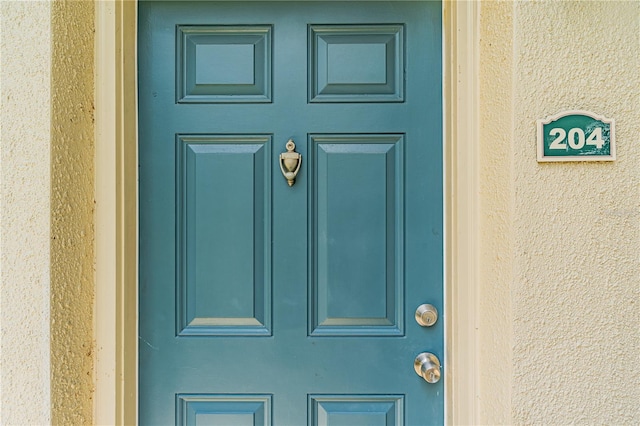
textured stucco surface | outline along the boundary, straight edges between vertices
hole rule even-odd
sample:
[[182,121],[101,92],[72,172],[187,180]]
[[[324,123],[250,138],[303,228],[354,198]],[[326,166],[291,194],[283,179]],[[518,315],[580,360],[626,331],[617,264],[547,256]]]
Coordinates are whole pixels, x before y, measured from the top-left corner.
[[[510,338],[512,366],[494,365],[496,373],[506,379],[512,396],[504,404],[490,402],[492,388],[501,396],[500,379],[483,376],[482,423],[531,424],[640,424],[640,370],[638,366],[640,345],[640,83],[640,2],[549,2],[482,3],[482,27],[481,77],[483,225],[484,260],[493,261],[484,273],[481,312],[486,335],[495,335],[498,346],[490,350],[500,351]],[[535,120],[567,109],[585,109],[616,119],[618,154],[616,163],[575,163],[537,164]],[[509,336],[499,336],[487,321],[497,319]],[[502,143],[504,134],[511,138],[511,153],[494,152],[492,148],[510,149]],[[502,249],[511,247],[505,259]],[[510,84],[513,93],[503,93]],[[511,115],[512,124],[502,114]]]
[[480,381],[478,407],[481,424],[509,424],[512,368],[511,350],[512,344],[510,287],[513,277],[511,266],[514,260],[513,245],[513,172],[512,103],[512,93],[514,86],[512,79],[513,56],[512,51],[513,23],[512,4],[503,2],[484,2],[481,7],[481,46],[480,91],[482,95],[479,121],[481,125],[479,155],[480,193],[479,284],[479,349],[478,360]]
[[0,70],[0,141],[1,187],[0,202],[1,226],[0,263],[2,280],[0,288],[1,355],[0,372],[0,425],[89,424],[92,420],[93,357],[93,325],[92,321],[93,285],[93,42],[94,2],[0,1],[0,52],[2,63]]
[[50,422],[49,304],[50,256],[49,248],[50,228],[50,78],[51,39],[50,8],[49,3],[1,1],[0,6],[0,143],[0,267],[1,271],[0,300],[0,386],[0,425],[23,425],[46,424]]
[[52,41],[51,168],[51,398],[52,420],[54,424],[75,425],[92,423],[93,402],[92,398],[94,345],[93,332],[94,260],[93,216],[94,210],[94,103],[94,3],[90,1],[54,1],[52,5]]

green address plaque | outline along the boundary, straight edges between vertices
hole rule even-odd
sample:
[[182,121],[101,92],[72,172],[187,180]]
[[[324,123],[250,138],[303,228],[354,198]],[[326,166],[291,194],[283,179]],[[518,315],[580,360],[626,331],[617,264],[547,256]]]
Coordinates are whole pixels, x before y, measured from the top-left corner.
[[609,119],[591,112],[579,110],[572,110],[559,113],[537,121],[538,152],[537,157],[538,162],[594,161],[612,161],[616,160],[615,143],[615,124],[613,119]]

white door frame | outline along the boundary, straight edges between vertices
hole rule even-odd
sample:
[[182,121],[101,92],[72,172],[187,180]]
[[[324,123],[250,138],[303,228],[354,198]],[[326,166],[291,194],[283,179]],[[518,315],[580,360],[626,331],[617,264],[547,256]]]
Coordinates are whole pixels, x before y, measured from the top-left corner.
[[[96,424],[137,424],[138,253],[137,150],[137,70],[136,66],[137,16],[137,2],[129,0],[96,1],[96,161],[96,209],[95,222],[96,256],[95,330],[96,344],[96,382],[94,420]],[[447,424],[478,424],[477,392],[478,385],[477,304],[478,273],[478,136],[479,2],[446,0],[443,7],[444,130],[445,316],[445,352],[444,369],[445,391],[445,417]]]

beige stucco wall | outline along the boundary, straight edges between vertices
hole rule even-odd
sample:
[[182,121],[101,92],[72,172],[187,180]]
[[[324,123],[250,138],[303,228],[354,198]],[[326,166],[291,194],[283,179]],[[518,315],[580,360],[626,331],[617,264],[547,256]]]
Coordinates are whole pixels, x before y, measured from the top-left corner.
[[[483,423],[534,424],[639,424],[640,420],[640,370],[638,366],[640,345],[640,109],[640,2],[521,2],[483,2],[481,25],[481,96],[482,242],[481,341],[484,369],[481,382],[481,418]],[[567,109],[586,109],[616,120],[618,155],[616,163],[577,163],[537,164],[535,120]]]
[[50,420],[50,365],[49,361],[50,285],[50,190],[51,40],[50,4],[46,3],[2,1],[0,5],[0,218],[0,327],[1,331],[0,350],[0,424],[47,424]]
[[93,228],[94,198],[94,1],[56,1],[52,4],[51,157],[51,395],[52,419],[54,424],[69,425],[91,424],[93,408],[92,394],[94,378],[93,367],[95,354],[93,333],[94,269],[94,232]]
[[0,219],[1,223],[0,262],[1,273],[0,298],[1,355],[0,423],[6,425],[69,424],[90,424],[92,419],[93,359],[93,185],[93,107],[94,5],[92,1],[0,1],[0,52],[2,63],[0,70],[0,164],[1,168]]
[[513,34],[513,3],[485,2],[481,4],[480,85],[480,136],[479,165],[480,183],[479,253],[478,330],[479,335],[478,356],[479,373],[478,396],[478,413],[483,424],[510,424],[511,420],[512,338],[512,314],[511,285],[513,281],[514,243],[512,235],[514,211],[513,194],[513,116],[512,105],[514,84],[512,80],[513,64],[512,40]]

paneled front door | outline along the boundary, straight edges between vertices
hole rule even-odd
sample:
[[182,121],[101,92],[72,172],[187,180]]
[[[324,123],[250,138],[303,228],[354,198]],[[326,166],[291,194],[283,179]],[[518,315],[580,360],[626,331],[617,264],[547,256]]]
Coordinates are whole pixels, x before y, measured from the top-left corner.
[[[139,8],[140,278],[139,402],[140,424],[265,425],[422,425],[443,423],[443,381],[428,383],[414,371],[414,358],[424,351],[443,359],[443,319],[428,327],[420,326],[413,315],[420,304],[429,303],[443,311],[441,5],[437,2],[141,2]],[[301,156],[299,171],[291,187],[281,171],[280,156],[290,139]]]

